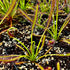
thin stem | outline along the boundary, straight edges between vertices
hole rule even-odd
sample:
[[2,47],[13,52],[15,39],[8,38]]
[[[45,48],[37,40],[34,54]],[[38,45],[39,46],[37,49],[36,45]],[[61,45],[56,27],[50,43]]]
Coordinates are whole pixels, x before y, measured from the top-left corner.
[[56,9],[57,7],[56,16],[56,34],[55,32],[56,36],[56,41],[57,39],[57,35],[58,23],[58,0],[56,2]]
[[36,9],[35,15],[32,27],[31,36],[31,47],[30,48],[32,54],[32,50],[33,38],[32,33],[33,35],[33,30],[35,26],[37,18],[38,10],[38,6],[37,4]]
[[47,52],[43,55],[46,55],[48,53],[50,53],[48,52],[54,47],[50,47],[48,50],[48,51],[45,51]]
[[61,57],[70,56],[70,53],[66,53],[68,54],[50,54],[44,55],[36,59],[39,60],[44,57],[51,56],[60,56]]
[[30,56],[31,54],[26,46],[20,41],[16,38],[13,37],[13,39],[17,41],[26,49],[29,54]]

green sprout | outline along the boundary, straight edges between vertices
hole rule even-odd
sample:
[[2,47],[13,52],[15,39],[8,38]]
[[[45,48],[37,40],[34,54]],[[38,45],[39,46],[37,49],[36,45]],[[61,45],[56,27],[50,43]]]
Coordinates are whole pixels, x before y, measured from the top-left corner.
[[64,10],[66,13],[70,13],[70,1],[68,1],[70,0],[66,1],[65,8],[64,6]]
[[0,25],[1,25],[3,21],[7,18],[9,18],[6,20],[9,20],[11,25],[9,26],[12,26],[12,20],[17,10],[17,8],[19,0],[18,1],[17,3],[17,0],[2,0],[4,1],[0,0],[0,13],[3,17],[3,18],[0,23]]
[[[43,47],[44,47],[44,43],[45,43],[45,37],[47,37],[45,36],[46,31],[48,31],[49,25],[50,25],[51,18],[54,11],[54,7],[56,6],[54,5],[55,4],[55,0],[52,0],[52,7],[49,15],[48,22],[47,22],[47,25],[40,39],[38,45],[36,46],[36,44],[35,44],[37,42],[33,41],[33,32],[36,24],[36,21],[37,21],[38,9],[39,6],[38,5],[36,6],[36,12],[35,12],[34,20],[32,20],[25,13],[23,13],[25,17],[27,17],[27,19],[29,19],[32,22],[32,31],[31,31],[31,46],[30,46],[30,49],[27,48],[27,46],[24,45],[25,44],[18,40],[17,38],[14,37],[13,34],[10,33],[10,30],[13,29],[15,30],[16,28],[12,27],[8,29],[7,32],[10,37],[19,42],[22,46],[18,45],[18,44],[15,45],[20,48],[22,51],[26,52],[26,54],[24,55],[21,54],[21,55],[4,55],[2,56],[2,55],[0,56],[0,61],[1,61],[3,62],[6,63],[6,62],[12,62],[20,59],[20,58],[25,58],[31,61],[31,62],[34,62],[35,64],[38,65],[41,70],[44,70],[44,68],[40,65],[38,63],[35,62],[41,59],[41,58],[43,58],[43,57],[47,57],[47,56],[61,56],[62,57],[70,56],[70,53],[67,53],[67,54],[48,54],[47,53],[41,56],[38,56]],[[67,21],[69,19],[69,16],[61,28],[59,32],[58,37],[59,37],[62,31],[66,25],[68,24],[69,21]],[[56,22],[58,21],[58,7],[57,8]],[[55,28],[57,34],[57,28],[59,28],[57,27],[57,22],[55,27],[55,24],[53,25],[54,28],[53,29]],[[22,61],[22,62],[15,62],[15,64],[21,64],[21,63],[26,63]],[[7,16],[4,16],[7,17],[9,14],[7,14]],[[57,6],[58,6],[58,2],[57,2]],[[48,50],[49,51],[50,49]],[[57,40],[55,39],[55,40]],[[24,46],[22,47],[22,46]],[[23,47],[25,47],[23,48]],[[35,49],[36,48],[36,50]],[[20,9],[19,9],[20,10]],[[54,18],[54,17],[53,17]],[[51,27],[52,28],[52,27]],[[50,32],[49,32],[50,33]],[[66,40],[65,40],[66,41]],[[46,51],[47,52],[47,51]]]
[[[29,21],[33,24],[33,21],[22,9],[18,8],[18,11]],[[37,26],[44,29],[44,26],[41,25],[36,23]]]
[[[38,0],[39,4],[39,7],[40,11],[39,9],[38,20],[38,24],[41,24],[42,17],[44,14],[48,16],[48,15],[50,11],[51,6],[50,1],[50,0],[49,1],[48,3],[46,0],[42,0],[44,1],[42,2],[39,0]],[[43,25],[47,22],[48,18],[46,19],[45,20],[42,24]]]
[[19,8],[23,10],[24,11],[30,9],[34,10],[33,7],[33,3],[29,3],[32,1],[30,0],[27,1],[29,2],[25,3],[25,0],[19,0],[19,4],[20,2],[19,7]]
[[[26,54],[24,55],[19,55],[19,59],[24,57],[25,58],[31,61],[32,62],[33,62],[39,66],[40,68],[40,69],[44,70],[44,68],[40,65],[35,62],[37,61],[44,57],[51,56],[70,56],[70,53],[64,54],[47,54],[47,53],[43,55],[38,57],[39,52],[41,51],[43,47],[45,42],[45,37],[47,36],[43,35],[42,35],[39,42],[37,46],[35,46],[35,41],[33,41],[33,30],[35,26],[37,18],[38,8],[38,4],[36,7],[36,11],[33,23],[32,27],[31,36],[31,43],[30,50],[23,44],[25,43],[23,43],[16,38],[14,37],[13,36],[9,31],[11,30],[9,29],[16,29],[13,27],[9,28],[8,31],[9,36],[11,36],[11,38],[12,38],[20,43],[23,47],[20,46],[16,44],[17,48],[18,47],[25,52],[26,52]],[[15,62],[15,64],[17,64],[26,63],[22,61],[21,63],[19,62]],[[40,45],[41,41],[42,43],[41,48]],[[35,52],[35,47],[37,47],[36,51]],[[11,62],[13,59],[12,57],[12,59]],[[24,50],[23,48],[24,46]],[[27,51],[25,51],[25,50],[26,50]],[[17,58],[17,60],[18,60],[18,59]]]
[[[25,54],[24,56],[31,61],[36,61],[37,57],[37,56],[44,45],[45,37],[45,35],[43,39],[42,46],[41,45],[40,50],[39,47],[40,45],[37,46],[37,49],[35,53],[35,49],[36,45],[35,47],[35,41],[33,41],[33,30],[35,26],[37,18],[38,8],[38,4],[36,7],[36,11],[33,23],[32,27],[31,36],[31,41],[30,52],[29,50],[23,43],[16,38],[13,37],[13,35],[11,35],[10,31],[9,33],[10,29],[16,29],[13,27],[9,28],[8,31],[9,36],[10,36],[15,40],[19,42],[27,51],[28,52],[26,56]],[[23,49],[20,45],[19,48]],[[39,51],[37,50],[39,49]],[[23,56],[23,55],[22,54],[22,56]]]
[[[57,3],[56,3],[56,9],[57,11],[56,11],[56,20],[54,19],[54,14],[52,15],[52,19],[53,19],[53,25],[49,27],[49,29],[47,30],[50,33],[53,39],[55,40],[58,40],[60,35],[60,36],[62,31],[63,31],[64,28],[66,27],[70,20],[70,15],[66,18],[65,22],[63,24],[60,29],[59,32],[57,31],[58,30],[58,0],[57,0]],[[55,22],[56,21],[56,22]]]

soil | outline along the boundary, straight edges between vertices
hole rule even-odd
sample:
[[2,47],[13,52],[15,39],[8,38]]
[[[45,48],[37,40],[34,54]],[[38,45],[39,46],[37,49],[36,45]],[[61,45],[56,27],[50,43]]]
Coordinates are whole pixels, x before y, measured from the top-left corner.
[[[25,54],[21,49],[17,48],[15,44],[21,45],[18,43],[18,42],[9,37],[10,36],[6,33],[8,32],[5,32],[1,34],[0,37],[0,55],[4,55],[17,54]],[[44,67],[45,68],[50,67],[48,66],[52,67],[52,70],[56,70],[57,69],[56,64],[58,61],[60,62],[61,70],[69,70],[70,68],[70,57],[59,57],[47,56],[49,57],[45,57],[41,59],[38,61],[36,62],[38,63]],[[14,37],[15,37],[25,44],[28,48],[29,48],[31,41],[30,43],[31,39],[30,41],[31,37],[30,38],[31,30],[31,25],[28,21],[27,25],[26,23],[21,24],[23,23],[20,23],[16,24],[12,27],[16,27],[18,30],[14,32],[13,31]],[[36,66],[35,63],[32,63],[28,60],[24,58],[21,59],[17,61],[28,61],[28,63],[26,63],[19,65],[15,65],[14,62],[9,63],[5,64],[1,62],[0,66],[0,70],[31,70],[29,69],[35,70],[39,70],[39,67]],[[59,53],[59,54],[63,53],[67,53],[70,52],[70,44],[64,43],[66,42],[61,42],[57,41],[57,44],[56,42],[52,49],[48,54],[54,54]],[[65,29],[64,29],[60,38],[62,37],[69,38],[70,40],[70,28],[69,30],[70,26],[70,22]],[[38,56],[44,55],[44,53],[49,49],[49,45],[48,47],[47,44],[49,40],[49,39],[46,38],[44,47],[43,48],[39,54]],[[35,29],[35,34],[39,35],[43,33],[43,29]],[[35,42],[36,40],[36,46],[38,44],[40,37],[38,37],[34,36],[33,39]],[[63,20],[61,23],[61,25],[63,21],[64,22]],[[61,19],[60,16],[59,19]],[[60,27],[60,24],[59,25]]]
[[[6,31],[0,34],[0,55],[5,55],[16,54],[20,55],[21,53],[22,55],[26,53],[25,52],[21,50],[21,49],[16,46],[17,43],[18,45],[22,46],[20,43],[11,38],[10,37]],[[26,48],[29,48],[31,44],[31,27],[32,27],[30,22],[26,21],[27,20],[23,21],[22,17],[21,20],[20,20],[15,24],[13,24],[13,28],[14,27],[18,29],[14,31],[11,30],[10,32],[14,35],[14,37],[18,39],[22,42],[28,47]],[[62,57],[54,56],[56,57],[52,56],[47,56],[49,57],[44,57],[37,61],[35,62],[41,65],[43,67],[44,67],[45,70],[49,67],[53,68],[50,70],[57,70],[57,66],[56,65],[58,61],[60,64],[60,66],[61,70],[70,70],[70,59],[69,55],[68,57]],[[0,70],[40,70],[40,68],[34,63],[25,58],[20,58],[22,59],[12,62],[8,63],[0,62]],[[61,35],[58,41],[55,42],[55,44],[52,44],[52,49],[47,53],[50,54],[65,54],[70,52],[70,44],[60,41],[61,38],[70,39],[70,21],[68,24],[64,30],[63,30]],[[49,43],[50,39],[46,37],[44,46],[42,50],[40,52],[38,56],[38,57],[44,55],[46,51],[50,48],[48,45],[48,41]],[[59,26],[58,30],[59,32],[59,30],[66,18],[69,14],[65,14],[67,15],[59,16],[58,20],[59,18],[58,23],[58,28]],[[34,33],[37,35],[42,35],[42,34],[44,30],[41,28],[38,29],[37,25],[34,30]],[[35,45],[36,47],[39,41],[40,37],[36,36],[33,36],[33,39],[36,43],[37,44]],[[15,62],[19,62],[20,61],[26,61],[28,62],[20,65],[16,65]],[[3,24],[1,27],[3,28],[0,28],[0,32],[8,28],[7,23],[6,28]],[[43,15],[42,19],[43,17],[43,19],[48,17],[46,16],[48,15]],[[45,35],[49,34],[47,33],[47,31]]]

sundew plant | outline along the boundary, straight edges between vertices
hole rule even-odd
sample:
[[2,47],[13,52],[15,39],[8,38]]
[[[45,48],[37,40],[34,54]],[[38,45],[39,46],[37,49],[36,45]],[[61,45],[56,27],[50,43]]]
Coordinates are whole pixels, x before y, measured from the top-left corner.
[[28,0],[27,4],[26,2],[25,4],[25,0],[19,0],[19,4],[20,2],[19,7],[19,8],[23,10],[24,11],[30,9],[34,10],[33,7],[33,3],[29,3],[32,1]]
[[[0,62],[6,63],[10,63],[13,62],[17,65],[24,64],[24,63],[28,63],[28,61],[21,61],[20,63],[20,59],[23,58],[24,60],[24,58],[29,60],[30,62],[34,63],[42,70],[44,70],[44,68],[36,62],[39,62],[37,61],[44,57],[53,56],[62,56],[63,57],[70,56],[70,53],[60,54],[55,53],[57,54],[48,54],[48,53],[50,49],[46,51],[43,55],[39,55],[41,50],[44,48],[46,35],[45,33],[48,31],[51,35],[53,37],[51,38],[55,40],[55,41],[59,39],[60,36],[62,31],[66,26],[69,22],[70,20],[70,15],[69,15],[61,27],[58,33],[58,2],[60,1],[56,0],[56,18],[54,18],[54,14],[55,4],[55,0],[52,0],[51,8],[50,11],[47,21],[47,25],[43,31],[43,32],[39,40],[38,44],[35,43],[37,42],[33,40],[33,35],[35,26],[39,24],[37,24],[38,18],[37,20],[38,16],[39,8],[39,4],[37,4],[35,10],[34,19],[33,20],[22,10],[20,9],[26,9],[24,8],[21,7],[21,5],[19,9],[18,7],[18,11],[23,14],[23,16],[27,18],[27,20],[31,22],[31,27],[32,25],[31,30],[31,39],[30,43],[31,43],[29,47],[29,48],[17,38],[15,37],[14,36],[10,31],[11,30],[19,30],[16,28],[11,26],[7,31],[7,33],[9,36],[11,38],[15,40],[21,44],[23,46],[21,46],[16,43],[15,46],[16,47],[17,47],[23,51],[24,52],[26,53],[22,54],[18,54],[4,55],[0,55]],[[8,10],[7,11],[7,12],[4,16],[1,22],[0,21],[0,26],[4,20],[5,19],[7,18],[10,14],[12,18],[13,14],[12,16],[11,14],[16,7],[17,9],[17,4],[18,6],[17,1],[18,0],[10,0],[10,3],[12,1],[11,5],[8,6],[10,6]],[[60,70],[60,64],[61,63],[57,62],[57,70]],[[53,25],[50,26],[50,23],[52,19],[53,21]],[[68,42],[70,45],[69,39],[67,40],[64,39],[65,42],[69,41]],[[25,4],[23,1],[23,7],[25,6]],[[3,2],[0,0],[1,3],[3,4]],[[22,4],[21,2],[20,0],[20,4]],[[41,27],[43,26],[38,25]],[[51,44],[50,47],[52,47]],[[56,20],[56,24],[55,22]],[[4,3],[5,4],[5,1]]]
[[68,16],[63,24],[59,30],[59,33],[58,30],[58,12],[59,8],[58,10],[58,4],[59,4],[58,0],[57,0],[56,5],[56,18],[54,18],[54,14],[53,12],[52,17],[53,25],[48,28],[50,29],[47,30],[51,35],[54,40],[58,40],[60,35],[61,35],[61,33],[65,27],[66,27],[70,20],[70,15]]
[[18,1],[16,0],[9,0],[11,1],[7,0],[2,0],[4,1],[0,0],[0,12],[3,18],[0,23],[0,26],[2,24],[5,19],[7,19],[7,21],[10,21],[10,27],[12,27],[12,20],[14,16],[16,13],[19,0]]

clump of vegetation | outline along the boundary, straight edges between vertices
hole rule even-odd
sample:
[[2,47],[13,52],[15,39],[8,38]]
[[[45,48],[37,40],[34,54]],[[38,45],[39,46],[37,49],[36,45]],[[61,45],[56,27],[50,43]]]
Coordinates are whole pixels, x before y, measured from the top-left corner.
[[[17,65],[20,65],[25,63],[29,63],[27,62],[30,61],[31,63],[35,63],[35,65],[36,65],[40,68],[38,69],[45,70],[51,70],[53,69],[52,66],[46,66],[46,68],[39,64],[38,61],[39,61],[43,58],[46,58],[50,56],[50,57],[52,56],[56,57],[54,56],[61,57],[66,57],[70,56],[70,53],[59,53],[61,54],[54,52],[56,53],[50,53],[49,55],[49,53],[60,41],[63,42],[68,43],[66,44],[70,45],[70,39],[66,39],[63,37],[61,35],[62,31],[63,31],[70,21],[70,15],[67,16],[67,17],[61,26],[59,30],[58,26],[59,24],[58,25],[59,15],[59,11],[62,11],[59,8],[59,1],[61,4],[61,6],[63,6],[67,4],[66,1],[67,0],[64,0],[64,5],[62,5],[63,0],[62,2],[57,0],[56,1],[55,3],[55,0],[50,0],[48,1],[44,0],[43,2],[38,0],[38,5],[36,2],[35,6],[32,2],[31,4],[31,0],[28,0],[26,3],[25,0],[6,0],[8,1],[4,0],[3,1],[1,0],[0,1],[0,11],[1,17],[3,17],[0,23],[0,25],[2,25],[4,20],[7,19],[7,21],[10,21],[10,28],[8,28],[8,29],[3,32],[6,32],[7,30],[7,33],[9,37],[10,38],[18,42],[19,43],[21,44],[19,46],[16,42],[15,47],[17,47],[23,51],[24,52],[26,53],[24,54],[13,54],[9,55],[11,54],[5,55],[7,54],[3,55],[0,55],[0,62],[7,63],[9,63],[14,62],[16,66]],[[31,43],[30,44],[29,48],[22,42],[16,37],[15,38],[14,34],[12,34],[10,30],[15,31],[19,29],[13,26],[12,25],[12,21],[14,17],[15,13],[17,16],[17,12],[16,11],[20,12],[18,13],[19,15],[22,14],[22,16],[26,18],[29,22],[31,26],[31,30],[30,41],[27,41]],[[43,31],[40,36],[39,33],[37,36],[35,33],[35,37],[39,37],[38,42],[38,44],[36,44],[36,41],[34,39],[34,34],[36,28],[37,30],[42,29]],[[57,70],[59,70],[61,69],[60,61],[59,63],[60,58],[56,64],[57,68],[56,66]],[[28,11],[28,9],[32,10],[34,12],[32,13],[34,16],[33,18],[30,16],[29,15],[27,11]],[[44,14],[44,12],[47,16],[48,14],[48,16],[44,22],[42,23],[41,19],[43,19],[42,17]],[[42,56],[40,52],[44,49],[46,49],[48,47],[49,47],[49,48]],[[69,14],[69,6],[67,10],[67,12],[64,8],[63,10]],[[28,61],[24,61],[20,61],[20,59],[24,59],[24,58],[28,60]],[[20,25],[18,25],[18,27],[23,24],[20,23]],[[2,35],[2,32],[0,32],[0,35]],[[47,40],[47,45],[46,42],[46,38]],[[57,44],[56,41],[59,41]],[[47,24],[45,25],[42,24]],[[23,27],[22,30],[23,32]],[[35,11],[35,15],[34,13]],[[61,40],[60,38],[61,37]],[[45,47],[46,45],[46,48]]]
[[18,2],[15,0],[9,0],[11,1],[7,0],[8,1],[4,0],[3,1],[1,0],[0,1],[0,13],[3,18],[0,23],[0,26],[4,20],[7,19],[7,21],[10,21],[10,27],[12,27],[12,21],[17,10]]

